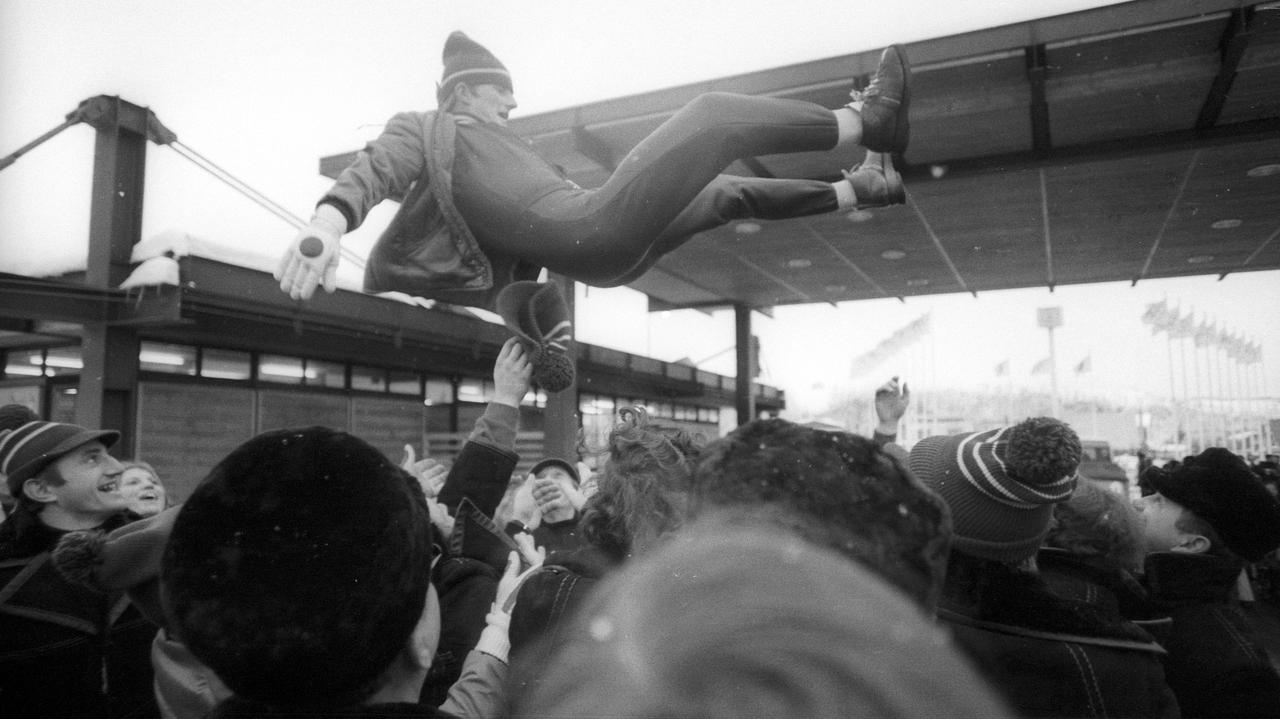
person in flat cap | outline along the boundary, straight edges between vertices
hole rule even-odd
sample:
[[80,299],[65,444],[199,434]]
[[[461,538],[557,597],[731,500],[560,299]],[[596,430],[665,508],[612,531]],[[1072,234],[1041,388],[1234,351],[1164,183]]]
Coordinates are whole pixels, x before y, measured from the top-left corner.
[[1034,417],[1011,426],[954,435],[925,437],[909,449],[908,464],[917,477],[949,504],[953,523],[953,541],[937,615],[987,679],[1005,697],[1017,715],[1055,717],[1105,716],[1122,717],[1177,717],[1178,707],[1160,664],[1165,652],[1146,631],[1102,605],[1058,597],[1038,574],[1034,559],[1050,528],[1055,505],[1072,496],[1083,449],[1073,428],[1051,417]]
[[1186,458],[1173,469],[1149,468],[1142,477],[1155,491],[1136,502],[1145,522],[1144,535],[1147,552],[1144,580],[1155,606],[1173,617],[1171,632],[1163,643],[1169,653],[1167,668],[1169,681],[1178,698],[1184,717],[1232,716],[1275,716],[1280,703],[1280,679],[1262,643],[1251,629],[1233,590],[1244,567],[1280,547],[1280,503],[1263,485],[1244,460],[1225,448],[1215,447]]
[[[596,451],[607,458],[600,471],[599,488],[583,505],[576,532],[581,541],[571,548],[560,547],[548,554],[545,562],[520,589],[511,622],[513,686],[538,682],[548,661],[566,648],[571,639],[570,622],[583,602],[592,594],[600,580],[666,541],[684,522],[688,490],[694,466],[706,443],[702,435],[652,421],[645,407],[631,406],[619,409],[616,422]],[[568,469],[555,460],[539,464],[555,472]],[[514,526],[516,537],[530,530]],[[523,515],[518,506],[513,515]]]
[[120,592],[98,592],[66,580],[51,561],[51,553],[64,535],[79,530],[110,530],[125,524],[127,504],[119,489],[122,465],[107,451],[121,436],[114,430],[94,430],[71,424],[35,420],[0,430],[0,469],[16,502],[13,514],[0,524],[0,716],[116,717],[158,715],[151,689],[150,645],[157,628]]
[[547,457],[534,464],[530,469],[528,475],[515,500],[521,508],[531,502],[536,508],[535,519],[526,526],[516,527],[514,522],[508,523],[507,529],[508,533],[530,532],[536,545],[545,548],[548,554],[559,551],[573,551],[581,542],[578,525],[586,498],[580,490],[580,479],[577,468],[570,461],[557,457]]
[[514,551],[492,601],[486,628],[463,667],[466,704],[451,703],[441,710],[417,701],[436,652],[441,630],[441,609],[432,574],[444,540],[435,533],[420,482],[361,439],[323,426],[266,432],[240,445],[210,472],[176,514],[161,561],[160,591],[166,617],[176,637],[234,693],[215,707],[211,717],[322,716],[492,716],[500,708],[508,646],[506,597],[516,588],[518,563]]
[[[508,129],[509,113],[517,107],[511,73],[492,52],[460,31],[445,40],[436,111],[399,113],[389,120],[380,136],[369,143],[318,202],[313,218],[284,253],[274,276],[293,298],[310,299],[318,284],[335,291],[340,236],[361,226],[371,208],[385,199],[401,199],[400,208],[369,254],[364,277],[365,292],[397,291],[490,310],[499,291],[516,280],[535,280],[542,268],[596,287],[618,286],[630,282],[694,234],[742,218],[780,219],[861,207],[880,207],[905,202],[905,192],[891,155],[905,153],[909,139],[909,66],[901,46],[886,48],[868,86],[847,105],[835,109],[796,100],[716,92],[701,95],[677,111],[621,161],[600,188],[581,188]],[[866,160],[835,181],[731,176],[722,174],[734,160],[768,154],[825,151],[856,144],[867,149]]]

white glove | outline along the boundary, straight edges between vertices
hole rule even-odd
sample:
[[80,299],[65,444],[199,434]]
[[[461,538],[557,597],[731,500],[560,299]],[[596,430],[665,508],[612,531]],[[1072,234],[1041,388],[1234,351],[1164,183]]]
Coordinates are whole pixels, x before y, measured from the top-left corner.
[[318,284],[322,284],[328,293],[336,291],[336,271],[339,259],[339,246],[340,238],[347,228],[346,219],[338,209],[331,205],[322,202],[317,208],[308,226],[299,231],[293,242],[282,258],[274,276],[280,283],[281,290],[295,299],[309,300]]
[[539,566],[532,566],[520,574],[520,555],[513,551],[509,553],[507,566],[497,588],[495,599],[486,617],[486,625],[474,649],[489,654],[506,664],[510,648],[509,633],[510,616],[519,590],[525,580],[537,570]]

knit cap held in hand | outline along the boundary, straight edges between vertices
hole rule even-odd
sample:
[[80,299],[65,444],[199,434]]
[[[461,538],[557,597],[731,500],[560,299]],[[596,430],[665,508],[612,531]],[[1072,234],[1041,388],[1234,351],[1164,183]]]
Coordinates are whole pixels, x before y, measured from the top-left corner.
[[496,309],[507,327],[519,338],[529,352],[534,383],[549,392],[559,392],[571,386],[575,377],[575,365],[571,355],[572,325],[568,307],[557,284],[528,281],[517,281],[503,288],[496,300]]

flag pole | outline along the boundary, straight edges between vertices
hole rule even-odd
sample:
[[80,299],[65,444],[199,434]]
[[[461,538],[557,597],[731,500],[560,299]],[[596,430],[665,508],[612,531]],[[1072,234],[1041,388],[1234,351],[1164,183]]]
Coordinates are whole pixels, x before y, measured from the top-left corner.
[[1205,429],[1203,401],[1204,399],[1203,392],[1200,381],[1201,378],[1199,356],[1198,348],[1193,348],[1192,356],[1193,360],[1194,379],[1196,398],[1196,413],[1198,442],[1197,451],[1202,451],[1206,448],[1205,437]]
[[1179,434],[1183,433],[1182,413],[1180,405],[1177,397],[1175,379],[1172,344],[1172,340],[1167,335],[1166,340],[1167,355],[1170,389],[1170,401],[1173,412],[1175,431],[1174,438],[1176,443],[1180,442]]

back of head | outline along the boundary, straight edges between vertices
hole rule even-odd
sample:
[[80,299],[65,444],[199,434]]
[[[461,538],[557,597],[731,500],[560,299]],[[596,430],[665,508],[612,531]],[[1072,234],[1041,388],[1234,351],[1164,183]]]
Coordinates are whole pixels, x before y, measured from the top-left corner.
[[[38,420],[36,413],[25,405],[15,403],[0,406],[0,435],[16,429],[26,423]],[[0,497],[12,496],[7,481],[0,485]],[[0,470],[0,480],[4,480],[5,474]],[[4,516],[0,514],[0,521]]]
[[1044,542],[1045,546],[1063,550],[1099,566],[1133,572],[1141,570],[1144,553],[1142,518],[1128,498],[1107,490],[1089,479],[1080,482],[1067,500],[1054,506],[1052,526]]
[[[695,473],[693,514],[727,508],[768,513],[805,538],[865,563],[929,608],[935,604],[944,574],[950,535],[950,521],[945,504],[911,475],[899,462],[865,438],[843,432],[824,431],[777,419],[752,421],[709,445]],[[772,513],[770,506],[787,510]]]
[[758,716],[850,717],[1005,716],[1004,711],[924,612],[870,570],[775,527],[728,525],[713,518],[690,525],[658,550],[637,559],[606,579],[576,615],[578,642],[556,657],[527,695],[515,697],[513,717],[694,717],[712,719]]
[[166,613],[179,638],[240,697],[276,707],[341,707],[360,703],[376,689],[378,680],[402,648],[422,614],[430,576],[433,534],[419,484],[363,440],[325,427],[267,432],[243,444],[218,464],[192,494],[176,519],[163,561],[162,584]]
[[598,479],[598,488],[584,507],[580,526],[587,541],[618,558],[630,553],[636,544],[647,544],[680,526],[685,516],[688,490],[693,468],[703,449],[702,438],[679,429],[650,424],[647,413],[641,408],[626,408],[619,412],[620,419],[607,438],[607,454]]
[[15,403],[0,406],[0,431],[12,430],[28,422],[35,421],[39,419],[35,412],[25,405]]
[[1034,556],[1049,529],[1054,504],[1068,498],[1078,482],[1076,470],[1083,455],[1079,438],[1068,425],[1050,417],[1030,418],[1014,426],[958,435],[926,437],[911,448],[908,465],[924,484],[942,496],[952,511],[955,550],[983,559],[1018,564]]
[[1172,468],[1151,468],[1143,475],[1155,491],[1181,505],[1211,527],[1227,550],[1248,561],[1257,561],[1280,546],[1280,501],[1269,491],[1241,457],[1222,447],[1211,447]]

